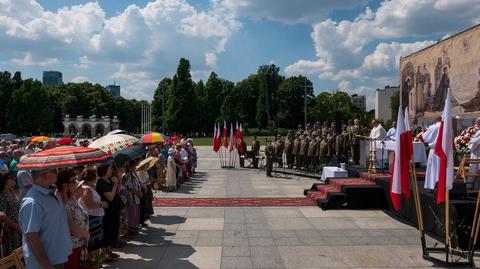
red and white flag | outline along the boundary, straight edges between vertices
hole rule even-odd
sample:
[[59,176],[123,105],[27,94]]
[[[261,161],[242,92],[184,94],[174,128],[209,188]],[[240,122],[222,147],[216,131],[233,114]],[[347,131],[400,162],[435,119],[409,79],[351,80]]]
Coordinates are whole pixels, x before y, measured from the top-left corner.
[[408,107],[406,107],[405,110],[404,118],[405,122],[405,134],[404,136],[406,141],[406,145],[407,157],[409,162],[412,160],[413,156],[413,137],[410,125],[409,118]]
[[227,148],[228,148],[229,143],[228,142],[228,136],[226,122],[224,121],[223,133],[224,143],[224,147]]
[[215,122],[214,128],[213,143],[213,151],[217,152],[217,127],[216,123]]
[[242,124],[240,124],[239,128],[239,132],[240,144],[239,151],[242,155],[243,154],[245,149],[244,148],[244,137]]
[[235,135],[235,147],[238,149],[240,145],[240,141],[239,126],[238,122],[236,122]]
[[234,150],[235,148],[235,143],[234,134],[233,123],[231,123],[230,134],[230,139],[229,150],[230,152]]
[[446,192],[451,190],[453,186],[454,171],[453,156],[453,138],[452,117],[451,110],[450,89],[448,89],[443,113],[438,136],[434,149],[434,154],[438,157],[440,161],[438,175],[437,202],[439,204],[445,201]]
[[395,140],[395,150],[393,162],[392,173],[390,184],[390,196],[395,210],[399,211],[401,207],[401,197],[402,193],[408,199],[410,194],[409,175],[409,161],[407,148],[407,144],[405,122],[404,118],[403,111],[400,106],[398,113]]

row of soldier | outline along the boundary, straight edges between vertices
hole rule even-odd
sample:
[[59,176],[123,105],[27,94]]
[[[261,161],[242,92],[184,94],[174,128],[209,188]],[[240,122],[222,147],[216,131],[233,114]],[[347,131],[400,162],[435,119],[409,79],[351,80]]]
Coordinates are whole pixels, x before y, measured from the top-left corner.
[[[316,123],[312,125],[307,124],[304,130],[300,124],[297,131],[289,130],[285,142],[279,134],[276,138],[274,142],[269,141],[265,151],[268,163],[269,159],[277,163],[279,167],[283,167],[283,156],[286,155],[286,166],[291,169],[295,168],[312,172],[317,172],[320,164],[324,165],[342,160],[346,163],[350,157],[353,163],[358,164],[360,159],[360,136],[365,133],[365,129],[360,126],[360,121],[356,119],[348,121],[348,125],[343,124],[341,128],[341,132],[338,132],[335,123],[329,124],[327,121],[322,124]],[[260,144],[255,137],[252,143],[252,150],[254,155],[258,155],[260,148]],[[254,168],[257,164],[254,161]]]

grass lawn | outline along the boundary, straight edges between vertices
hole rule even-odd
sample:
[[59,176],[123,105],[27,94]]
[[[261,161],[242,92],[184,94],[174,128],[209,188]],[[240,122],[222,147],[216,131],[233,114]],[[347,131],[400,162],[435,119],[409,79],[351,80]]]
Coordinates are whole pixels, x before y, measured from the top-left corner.
[[[194,145],[199,146],[212,146],[213,144],[213,137],[203,137],[199,138],[193,138],[193,141]],[[267,138],[271,138],[273,137],[265,136],[258,136],[257,138],[260,142],[262,146],[266,145],[266,140]],[[244,138],[244,139],[247,145],[248,149],[250,149],[251,142],[253,139],[253,137],[249,136],[248,136]]]

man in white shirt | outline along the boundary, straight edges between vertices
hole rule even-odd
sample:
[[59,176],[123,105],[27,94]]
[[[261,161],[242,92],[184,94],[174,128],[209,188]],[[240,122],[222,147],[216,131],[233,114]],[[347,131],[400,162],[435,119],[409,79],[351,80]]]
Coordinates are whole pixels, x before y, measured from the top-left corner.
[[395,121],[392,122],[392,126],[387,132],[385,138],[385,140],[395,140],[396,130],[396,128],[397,122]]
[[438,174],[440,161],[438,157],[434,153],[434,149],[437,139],[439,132],[441,121],[441,117],[439,116],[435,118],[435,123],[427,128],[427,130],[423,133],[422,138],[424,143],[428,144],[429,148],[430,148],[427,162],[427,166],[425,179],[425,183],[424,187],[427,189],[434,189],[435,185],[438,180]]

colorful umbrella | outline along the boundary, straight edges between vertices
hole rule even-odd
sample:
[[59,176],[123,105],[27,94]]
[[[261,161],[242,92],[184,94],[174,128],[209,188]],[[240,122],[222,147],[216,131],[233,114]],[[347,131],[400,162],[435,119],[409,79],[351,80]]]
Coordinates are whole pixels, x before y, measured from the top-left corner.
[[55,148],[41,151],[22,157],[19,164],[17,164],[18,169],[36,170],[51,169],[73,167],[84,165],[89,165],[104,162],[110,159],[110,155],[98,149],[94,149],[90,148],[73,146],[62,146]]
[[9,133],[5,134],[0,134],[0,140],[12,141],[16,139],[17,137],[16,135]]
[[116,152],[129,147],[137,143],[138,139],[132,136],[124,134],[115,134],[113,135],[107,135],[100,138],[91,143],[88,147],[91,148],[97,148],[109,154],[112,154]]
[[51,137],[43,136],[36,136],[30,139],[32,140],[30,141],[35,142],[47,142],[51,140],[52,139]]
[[116,165],[121,166],[130,161],[139,158],[143,157],[147,152],[146,148],[140,145],[136,145],[116,152],[112,155],[114,162]]
[[172,141],[176,141],[180,139],[181,138],[177,136],[173,136],[169,139]]
[[55,141],[56,144],[59,145],[69,145],[73,143],[75,141],[71,138],[66,137],[64,138],[60,138]]
[[141,143],[144,144],[150,144],[154,143],[165,142],[169,140],[169,137],[157,132],[147,133],[141,140]]

